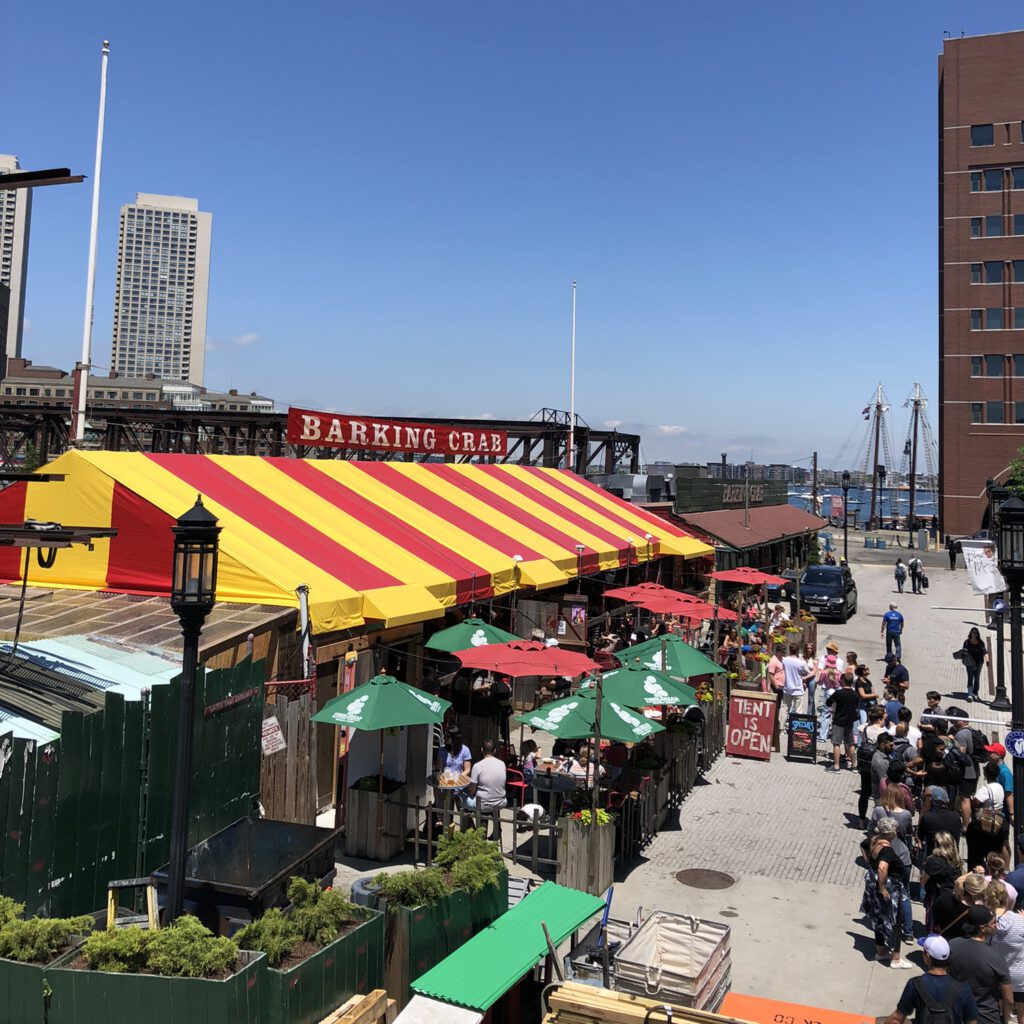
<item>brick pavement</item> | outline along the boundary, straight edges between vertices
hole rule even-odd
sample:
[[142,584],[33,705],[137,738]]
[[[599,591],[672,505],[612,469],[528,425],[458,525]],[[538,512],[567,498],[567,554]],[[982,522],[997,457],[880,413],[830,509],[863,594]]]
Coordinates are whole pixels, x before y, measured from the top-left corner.
[[[827,773],[822,764],[790,763],[777,753],[769,763],[721,757],[681,807],[678,827],[660,832],[645,852],[645,859],[616,883],[616,916],[627,917],[638,904],[732,920],[734,989],[770,997],[789,999],[797,986],[803,1003],[878,1015],[889,1013],[908,975],[874,963],[872,942],[857,910],[864,872],[855,863],[863,833],[851,826],[856,810],[857,772]],[[935,606],[956,606],[981,610],[982,600],[972,595],[963,569],[951,574],[945,552],[923,556],[931,584],[927,595],[897,594],[891,568],[904,551],[859,553],[851,542],[850,560],[858,586],[859,612],[844,625],[821,623],[818,643],[836,639],[842,652],[854,649],[880,682],[884,644],[880,636],[880,616],[893,599],[905,615],[904,660],[912,675],[908,703],[917,714],[924,708],[924,692],[934,688],[980,717],[1002,721],[1009,719],[982,706],[964,704],[964,670],[951,656],[972,624],[985,624],[978,611],[957,611]],[[735,887],[719,893],[688,889],[673,880],[677,870],[698,867],[724,870],[738,879]],[[765,951],[777,944],[784,950],[799,948],[797,957],[766,958]]]

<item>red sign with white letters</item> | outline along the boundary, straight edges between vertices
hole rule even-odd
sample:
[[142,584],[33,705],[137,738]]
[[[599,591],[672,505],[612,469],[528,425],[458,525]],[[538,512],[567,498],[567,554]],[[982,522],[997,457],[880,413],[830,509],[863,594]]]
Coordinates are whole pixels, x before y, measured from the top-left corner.
[[726,742],[727,754],[770,760],[772,740],[776,711],[776,700],[774,694],[764,694],[753,692],[733,692],[730,698]]
[[502,456],[507,454],[508,444],[506,431],[463,427],[446,424],[434,424],[351,416],[291,408],[288,415],[287,438],[289,444],[341,448],[353,450],[426,454]]

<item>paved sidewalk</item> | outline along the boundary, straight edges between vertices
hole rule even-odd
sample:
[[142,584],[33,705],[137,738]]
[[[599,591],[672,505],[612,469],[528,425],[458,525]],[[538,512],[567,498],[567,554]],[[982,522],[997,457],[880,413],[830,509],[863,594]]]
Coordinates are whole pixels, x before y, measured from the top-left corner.
[[[898,972],[873,962],[873,940],[858,911],[864,873],[855,863],[862,834],[855,826],[857,772],[827,773],[822,764],[789,763],[777,753],[769,763],[722,757],[683,804],[677,829],[662,832],[647,849],[645,858],[616,885],[613,916],[630,918],[638,905],[705,916],[733,924],[733,988],[737,991],[874,1016],[888,1015],[911,972]],[[880,616],[894,600],[905,615],[904,660],[912,676],[908,703],[917,714],[924,708],[924,692],[934,688],[985,719],[1008,720],[984,706],[963,704],[964,672],[952,656],[972,624],[984,625],[981,599],[973,596],[963,569],[951,574],[945,553],[928,553],[924,558],[931,585],[926,595],[897,594],[891,571],[897,557],[907,558],[907,551],[858,553],[851,542],[850,560],[858,586],[859,612],[845,625],[821,623],[819,645],[835,638],[843,652],[854,649],[881,682],[884,645]],[[738,880],[730,890],[706,891],[686,887],[674,878],[678,870],[701,867],[726,871]],[[921,920],[921,906],[915,903],[915,916]],[[949,611],[950,606],[977,610]]]

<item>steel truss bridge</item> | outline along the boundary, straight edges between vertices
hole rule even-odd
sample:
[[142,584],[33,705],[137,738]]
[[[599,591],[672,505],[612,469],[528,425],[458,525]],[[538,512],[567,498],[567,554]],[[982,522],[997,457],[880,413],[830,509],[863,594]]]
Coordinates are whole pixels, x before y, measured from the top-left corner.
[[[431,456],[288,444],[287,438],[287,413],[195,412],[163,408],[129,409],[97,403],[88,406],[85,449],[93,450],[168,453],[224,454],[380,460],[423,460]],[[33,406],[0,403],[0,466],[16,468],[30,462],[44,464],[76,445],[72,442],[70,410],[44,405]],[[564,466],[568,441],[568,413],[545,408],[529,421],[469,420],[387,417],[396,422],[412,422],[507,432],[508,452],[487,461],[550,467]],[[640,435],[593,429],[577,417],[575,432],[575,471],[582,473],[640,472]],[[451,456],[451,461],[470,462],[474,456]]]

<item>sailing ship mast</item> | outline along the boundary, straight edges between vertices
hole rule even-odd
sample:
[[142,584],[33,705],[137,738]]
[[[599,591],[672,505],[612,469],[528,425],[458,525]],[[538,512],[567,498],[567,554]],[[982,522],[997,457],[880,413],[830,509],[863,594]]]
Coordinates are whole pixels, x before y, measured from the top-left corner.
[[911,441],[909,484],[908,543],[909,548],[914,549],[915,508],[919,421],[922,403],[920,384],[915,382],[912,402]]
[[879,382],[873,407],[873,432],[874,436],[873,447],[871,498],[870,511],[867,528],[872,529],[877,526],[876,517],[876,502],[877,500],[879,516],[881,512],[881,503],[878,499],[878,477],[879,457],[883,408],[882,382]]

